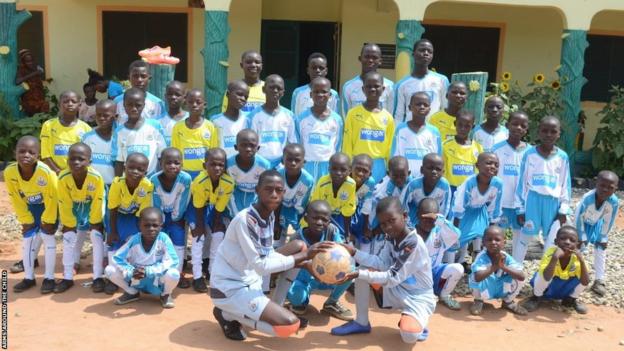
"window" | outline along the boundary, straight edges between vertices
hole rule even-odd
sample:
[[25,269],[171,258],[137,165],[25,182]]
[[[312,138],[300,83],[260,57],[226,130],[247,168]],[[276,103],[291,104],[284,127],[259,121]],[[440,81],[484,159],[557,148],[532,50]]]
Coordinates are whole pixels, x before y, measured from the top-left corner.
[[184,82],[188,82],[188,18],[187,13],[102,11],[103,72],[106,77],[114,76],[121,79],[126,79],[128,72],[128,67],[131,62],[139,58],[138,51],[157,45],[163,47],[172,46],[172,56],[178,57],[181,61],[176,67],[175,79]]
[[610,98],[609,91],[613,85],[624,86],[624,68],[621,64],[624,60],[624,36],[596,35],[589,34],[587,38],[589,45],[585,52],[585,64],[583,74],[588,80],[582,89],[581,100],[588,101],[608,102]]
[[44,15],[43,11],[28,10],[32,16],[31,18],[26,21],[18,28],[17,39],[18,51],[22,49],[29,49],[31,52],[38,65],[45,69],[46,67],[45,57],[44,22]]

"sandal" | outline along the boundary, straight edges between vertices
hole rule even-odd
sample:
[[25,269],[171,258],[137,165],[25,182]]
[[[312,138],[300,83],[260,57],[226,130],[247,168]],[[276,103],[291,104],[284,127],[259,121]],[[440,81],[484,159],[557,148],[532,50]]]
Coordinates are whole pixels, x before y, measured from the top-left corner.
[[479,315],[482,313],[483,305],[484,305],[482,300],[479,300],[475,299],[473,303],[470,307],[470,313],[473,315]]
[[461,306],[459,302],[454,299],[453,299],[451,295],[448,295],[444,297],[440,297],[440,302],[448,308],[452,310],[461,310]]
[[518,304],[514,301],[508,303],[508,302],[503,301],[502,306],[502,308],[506,309],[518,315],[527,315],[528,313],[527,309],[526,309]]

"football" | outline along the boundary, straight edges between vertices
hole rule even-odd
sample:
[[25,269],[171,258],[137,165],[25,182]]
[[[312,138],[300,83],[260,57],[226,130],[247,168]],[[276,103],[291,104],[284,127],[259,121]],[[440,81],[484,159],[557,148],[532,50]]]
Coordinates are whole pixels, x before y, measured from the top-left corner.
[[318,254],[312,259],[312,268],[317,276],[323,283],[330,284],[334,284],[344,278],[346,274],[352,272],[355,268],[354,260],[343,246],[336,244],[329,250]]

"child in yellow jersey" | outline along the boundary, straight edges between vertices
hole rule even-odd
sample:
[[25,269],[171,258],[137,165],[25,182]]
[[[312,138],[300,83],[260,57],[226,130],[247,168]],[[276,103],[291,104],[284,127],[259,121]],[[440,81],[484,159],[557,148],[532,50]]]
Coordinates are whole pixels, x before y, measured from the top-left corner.
[[356,192],[356,182],[349,176],[351,169],[351,163],[349,157],[344,153],[336,153],[330,158],[329,165],[329,174],[321,177],[314,187],[310,198],[310,202],[317,200],[324,200],[328,202],[332,209],[332,221],[341,231],[342,237],[352,242],[354,242],[350,232],[351,218],[355,213],[357,203]]
[[103,262],[104,254],[103,229],[104,203],[104,181],[102,176],[90,166],[92,153],[90,147],[83,143],[76,143],[70,147],[68,154],[68,169],[61,171],[58,184],[59,214],[63,230],[63,279],[56,285],[54,293],[62,293],[73,286],[74,264],[79,263],[81,250],[88,231],[90,235],[93,246],[93,282],[92,286],[93,292],[103,292],[105,285],[103,277]]
[[81,99],[79,95],[75,92],[70,90],[62,93],[59,98],[59,117],[48,120],[43,124],[40,135],[41,145],[41,159],[45,163],[55,172],[59,174],[61,170],[67,168],[67,154],[70,146],[81,140],[83,134],[91,130],[91,127],[86,123],[78,118],[78,112]]
[[382,75],[376,72],[369,72],[364,77],[364,81],[363,90],[367,100],[362,104],[351,109],[347,114],[344,127],[343,147],[342,151],[352,158],[356,155],[361,154],[367,154],[373,158],[373,164],[372,175],[375,180],[382,179],[386,174],[386,164],[389,159],[390,155],[392,140],[394,133],[394,121],[392,115],[387,111],[380,107],[380,98],[384,91],[384,81]]
[[45,272],[41,290],[42,294],[53,292],[55,286],[54,275],[56,252],[56,245],[54,237],[57,219],[57,175],[47,166],[38,160],[40,153],[40,142],[33,136],[24,136],[18,140],[15,153],[16,162],[8,165],[4,172],[4,179],[16,216],[22,227],[23,245],[23,265],[25,274],[24,279],[15,285],[12,290],[17,293],[22,292],[36,285],[34,273],[34,263],[38,249],[37,241],[45,243]]
[[[265,82],[259,78],[263,68],[263,60],[261,54],[253,50],[247,50],[241,56],[240,66],[245,74],[243,80],[249,87],[249,93],[245,105],[239,110],[245,113],[249,113],[250,112],[259,106],[263,105],[266,101],[266,97],[263,89]],[[223,98],[222,111],[223,112],[227,111],[228,103],[227,91]]]
[[441,137],[443,143],[448,140],[453,138],[457,132],[455,122],[456,118],[462,109],[467,99],[467,86],[462,82],[453,82],[449,87],[446,97],[449,105],[443,110],[441,110],[431,115],[429,122],[439,130]]
[[543,256],[538,270],[534,275],[531,281],[533,288],[533,296],[522,303],[528,312],[535,311],[543,299],[561,299],[564,306],[574,308],[579,314],[587,314],[587,307],[577,299],[589,284],[589,275],[586,263],[579,248],[578,232],[573,226],[565,225],[558,230],[555,240],[555,245],[546,250]]
[[206,151],[204,169],[192,183],[191,188],[193,206],[189,210],[189,222],[192,229],[191,233],[193,238],[191,247],[193,276],[193,288],[199,292],[207,291],[206,283],[202,276],[202,258],[205,236],[210,235],[209,263],[212,263],[219,245],[223,239],[228,219],[223,216],[234,189],[234,179],[225,172],[227,159],[225,151],[220,148],[213,148]]
[[219,146],[217,131],[212,122],[203,118],[203,112],[206,105],[202,91],[198,89],[192,89],[186,95],[186,106],[189,111],[189,117],[182,121],[177,122],[173,129],[171,143],[172,147],[179,149],[183,156],[183,162],[182,169],[186,172],[190,174],[193,179],[202,171],[205,154],[207,149]]
[[450,183],[452,192],[468,178],[478,172],[475,166],[477,162],[478,155],[483,152],[483,147],[474,141],[470,140],[469,136],[474,124],[474,115],[466,111],[462,111],[457,115],[456,124],[457,133],[452,140],[447,140],[443,145],[443,156],[445,172],[444,176]]

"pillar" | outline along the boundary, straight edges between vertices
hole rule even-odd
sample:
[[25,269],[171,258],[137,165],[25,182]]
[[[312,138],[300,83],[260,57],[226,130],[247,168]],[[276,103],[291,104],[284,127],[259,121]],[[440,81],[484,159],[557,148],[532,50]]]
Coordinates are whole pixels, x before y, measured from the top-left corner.
[[413,57],[412,53],[415,42],[422,38],[422,34],[426,31],[420,20],[410,19],[402,19],[397,22],[396,29],[396,60],[395,67],[396,81],[397,81],[410,74],[413,69]]
[[174,79],[176,65],[168,64],[150,64],[149,67],[151,78],[148,85],[148,91],[162,100],[165,101],[165,93],[167,84]]
[[227,86],[227,73],[229,53],[228,44],[228,36],[230,32],[230,27],[228,21],[228,11],[218,10],[205,10],[205,23],[204,27],[205,35],[205,47],[201,50],[204,60],[205,92],[206,100],[207,104],[206,109],[206,117],[221,112],[223,96]]

